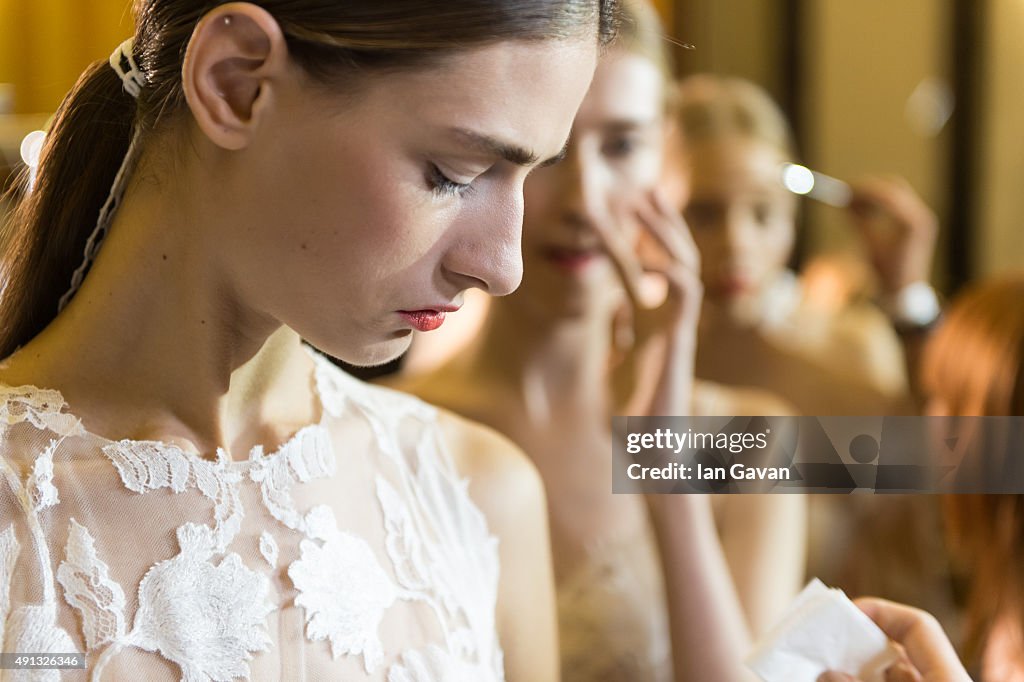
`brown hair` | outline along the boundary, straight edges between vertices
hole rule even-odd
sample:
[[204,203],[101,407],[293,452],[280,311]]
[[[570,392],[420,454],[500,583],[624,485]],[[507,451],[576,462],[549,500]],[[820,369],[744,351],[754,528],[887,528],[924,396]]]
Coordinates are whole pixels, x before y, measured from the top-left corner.
[[[225,2],[205,0],[136,0],[135,59],[148,80],[137,101],[124,92],[121,80],[104,59],[90,65],[59,108],[45,143],[34,189],[17,205],[0,235],[0,357],[5,357],[39,333],[56,316],[59,298],[66,291],[132,139],[137,134],[142,145],[149,134],[185,108],[181,79],[182,60],[193,30],[203,15]],[[508,40],[568,39],[593,32],[594,40],[606,45],[615,35],[615,0],[391,0],[382,3],[369,0],[252,0],[275,17],[287,41],[290,55],[318,82],[329,85],[360,73],[421,68],[466,48]]]
[[[958,297],[949,310],[946,319],[926,348],[923,360],[922,379],[926,393],[943,404],[950,415],[1024,416],[1024,275],[1011,275],[977,284]],[[971,562],[971,583],[967,628],[969,653],[977,656],[995,621],[1010,617],[1024,627],[1024,495],[950,495],[943,500],[949,536],[957,555]]]
[[682,79],[675,92],[676,108],[675,121],[685,142],[719,139],[725,137],[738,137],[768,144],[788,158],[795,158],[795,146],[790,128],[782,111],[767,92],[756,84],[739,78],[698,75]]

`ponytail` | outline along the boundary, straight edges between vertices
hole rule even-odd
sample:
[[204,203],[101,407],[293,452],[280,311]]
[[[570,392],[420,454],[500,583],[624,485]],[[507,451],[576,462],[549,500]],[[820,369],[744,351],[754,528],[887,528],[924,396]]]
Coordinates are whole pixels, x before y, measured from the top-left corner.
[[[0,357],[6,357],[39,333],[55,318],[61,298],[68,290],[75,270],[81,264],[87,242],[129,147],[137,103],[124,89],[122,81],[105,60],[93,63],[81,77],[59,108],[45,142],[33,190],[25,195],[15,207],[0,236],[0,283]],[[12,199],[17,187],[8,190]]]

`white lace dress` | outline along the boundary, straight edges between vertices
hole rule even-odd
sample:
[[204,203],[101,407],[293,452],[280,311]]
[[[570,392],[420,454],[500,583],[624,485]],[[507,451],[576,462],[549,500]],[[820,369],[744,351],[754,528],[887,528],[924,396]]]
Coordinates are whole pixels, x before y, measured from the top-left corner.
[[24,653],[86,653],[87,670],[0,670],[0,680],[385,680],[389,682],[484,682],[505,677],[495,626],[498,571],[497,545],[445,450],[434,409],[413,398],[357,381],[317,356],[315,378],[322,416],[271,454],[255,447],[246,461],[203,459],[164,442],[107,440],[86,432],[56,390],[0,386],[0,651]]

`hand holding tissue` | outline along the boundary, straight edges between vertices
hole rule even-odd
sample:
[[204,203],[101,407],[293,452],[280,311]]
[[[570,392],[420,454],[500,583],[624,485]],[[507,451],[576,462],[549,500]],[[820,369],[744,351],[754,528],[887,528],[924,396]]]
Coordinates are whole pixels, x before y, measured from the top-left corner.
[[829,588],[815,578],[807,585],[774,628],[762,638],[747,658],[746,664],[766,682],[814,682],[826,671],[845,672],[864,682],[884,682],[884,670],[901,659],[899,653],[882,630],[849,599],[842,590]]

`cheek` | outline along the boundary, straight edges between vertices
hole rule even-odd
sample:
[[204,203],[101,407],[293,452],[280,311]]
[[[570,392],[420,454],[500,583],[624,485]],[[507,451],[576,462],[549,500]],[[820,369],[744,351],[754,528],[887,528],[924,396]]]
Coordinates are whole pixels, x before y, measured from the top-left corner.
[[684,207],[688,201],[690,196],[690,185],[688,176],[684,172],[673,169],[662,173],[659,179],[658,187],[670,205],[677,207]]
[[333,279],[372,281],[406,269],[429,252],[437,237],[445,212],[431,201],[430,195],[410,179],[402,176],[393,165],[371,157],[360,159],[361,163],[339,161],[309,182],[295,202],[300,205],[303,218],[295,223],[298,232],[307,232],[311,237],[306,245],[319,265],[315,269]]
[[787,264],[794,245],[795,235],[792,222],[785,220],[779,220],[765,226],[761,233],[760,247],[766,256],[765,261],[776,267],[782,267]]
[[[662,151],[655,147],[650,147],[638,155],[631,165],[630,172],[633,185],[645,189],[661,186],[663,179],[662,169],[663,165]],[[676,201],[680,193],[676,191]]]
[[690,226],[691,233],[701,261],[701,271],[706,274],[715,259],[716,249],[712,247],[712,240],[707,228],[695,228]]
[[545,227],[551,220],[556,208],[557,193],[554,189],[554,183],[550,181],[549,174],[542,171],[536,171],[526,181],[523,188],[523,230],[522,239],[524,246],[537,242],[542,238]]
[[449,205],[436,202],[426,186],[423,172],[397,144],[377,132],[355,137],[334,120],[296,131],[290,138],[278,142],[278,163],[266,191],[282,198],[284,209],[276,212],[287,238],[304,246],[303,254],[317,275],[336,281],[347,279],[349,274],[369,276],[402,268],[429,250],[437,235],[435,227],[444,221]]
[[729,257],[733,249],[732,243],[728,236],[725,226],[717,223],[711,224],[704,223],[700,228],[692,228],[691,232],[703,263],[709,263]]

